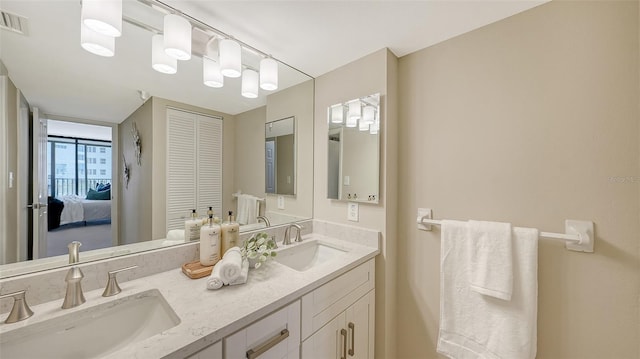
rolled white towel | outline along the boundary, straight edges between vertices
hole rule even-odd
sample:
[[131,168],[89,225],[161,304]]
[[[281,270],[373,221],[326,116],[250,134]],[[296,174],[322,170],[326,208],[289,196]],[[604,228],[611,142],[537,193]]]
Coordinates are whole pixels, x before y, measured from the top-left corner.
[[225,260],[220,260],[214,267],[211,274],[207,279],[207,289],[211,290],[215,290],[221,288],[224,284],[222,278],[221,280],[220,273],[221,265],[224,261]]
[[249,263],[247,259],[245,259],[242,263],[242,267],[240,275],[232,282],[229,283],[229,285],[234,285],[243,284],[247,282],[249,269]]
[[240,276],[242,268],[242,258],[239,247],[232,247],[226,251],[223,257],[222,263],[216,264],[216,267],[219,267],[219,276],[222,280],[224,284],[228,284],[232,282]]
[[170,230],[167,234],[166,240],[169,241],[184,242],[184,231],[185,230],[182,229],[178,230]]

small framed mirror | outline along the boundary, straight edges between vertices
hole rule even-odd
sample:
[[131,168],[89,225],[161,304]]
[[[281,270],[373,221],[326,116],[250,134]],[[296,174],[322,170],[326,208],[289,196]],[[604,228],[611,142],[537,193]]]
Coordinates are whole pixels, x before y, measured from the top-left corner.
[[288,117],[288,118],[266,123],[265,128],[265,191],[270,194],[291,195],[296,195],[296,158],[295,151],[296,147],[295,130],[295,117]]
[[371,203],[377,204],[379,200],[380,117],[380,94],[371,95],[332,105],[327,110],[329,128],[328,133],[328,179],[327,198],[344,201]]

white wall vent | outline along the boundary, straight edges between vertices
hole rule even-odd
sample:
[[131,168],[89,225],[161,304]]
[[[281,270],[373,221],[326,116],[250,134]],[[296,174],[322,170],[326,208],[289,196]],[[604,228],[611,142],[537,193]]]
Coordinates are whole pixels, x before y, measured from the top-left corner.
[[0,10],[0,28],[15,32],[24,35],[28,35],[28,31],[27,20],[25,17],[10,13],[4,10]]

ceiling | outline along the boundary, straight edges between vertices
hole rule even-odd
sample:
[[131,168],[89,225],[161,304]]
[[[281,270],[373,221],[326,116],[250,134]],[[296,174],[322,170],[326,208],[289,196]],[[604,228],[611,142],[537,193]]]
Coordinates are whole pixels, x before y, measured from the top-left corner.
[[[1,0],[0,9],[14,12],[29,18],[29,33],[25,36],[0,29],[0,57],[16,86],[20,88],[31,105],[39,107],[42,112],[53,115],[119,123],[143,103],[138,90],[144,90],[149,94],[231,114],[236,114],[264,105],[269,92],[263,91],[258,99],[246,99],[240,96],[239,79],[225,79],[225,89],[213,89],[203,86],[200,78],[202,66],[200,58],[178,63],[178,75],[165,75],[153,71],[150,66],[150,33],[128,23],[123,24],[123,36],[116,41],[116,55],[112,58],[103,58],[84,51],[79,45],[80,0]],[[378,50],[387,47],[399,57],[529,9],[545,2],[512,0],[492,1],[393,1],[223,1],[163,0],[169,5],[309,75],[316,77]],[[280,90],[309,79],[281,63],[280,68]],[[124,10],[139,11],[141,5],[136,0],[125,0]],[[156,18],[144,18],[156,28],[161,27],[162,18],[160,13]],[[242,57],[257,63],[256,55],[244,51]]]
[[375,1],[331,1],[325,0],[249,1],[162,0],[167,3],[239,39],[312,76],[316,77],[385,47],[389,48],[396,56],[400,57],[529,9],[549,1],[511,0],[488,1],[482,0],[441,0],[403,1],[397,0]]

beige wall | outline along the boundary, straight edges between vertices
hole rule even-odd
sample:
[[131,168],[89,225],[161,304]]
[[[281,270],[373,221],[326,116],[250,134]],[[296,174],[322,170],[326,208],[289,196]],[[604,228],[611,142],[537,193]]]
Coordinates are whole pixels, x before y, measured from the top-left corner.
[[0,134],[2,157],[0,161],[0,165],[5,172],[0,173],[3,177],[0,183],[2,191],[0,194],[4,197],[0,203],[2,206],[0,216],[2,216],[0,223],[2,226],[0,248],[3,252],[0,256],[0,264],[16,262],[17,256],[18,220],[17,216],[18,212],[18,182],[19,178],[14,178],[13,186],[9,189],[8,176],[11,171],[16,177],[18,173],[18,145],[17,141],[18,137],[18,90],[9,77],[3,64],[0,61],[0,78],[2,90],[0,102],[1,106],[0,121],[2,121]]
[[[118,165],[117,176],[119,197],[118,202],[119,244],[128,244],[151,240],[152,210],[154,204],[152,200],[152,184],[155,179],[152,172],[154,155],[153,146],[153,129],[154,125],[152,99],[149,99],[118,126]],[[138,166],[131,132],[133,127],[134,121],[141,140],[141,165]],[[128,187],[123,178],[124,165],[122,160],[123,152],[130,169],[130,178]]]
[[[235,179],[234,186],[234,192],[239,191],[259,197],[265,198],[265,173],[264,169],[265,165],[264,151],[265,147],[265,132],[264,128],[266,120],[266,105],[252,110],[236,115],[235,124],[236,128],[235,139],[235,151],[237,159],[241,159],[234,166]],[[232,202],[233,210],[237,208],[236,202]]]
[[[285,210],[277,210],[277,195],[267,195],[266,205],[268,210],[310,219],[313,213],[313,195],[314,183],[313,168],[314,148],[313,144],[314,120],[314,79],[305,82],[270,95],[267,98],[266,122],[271,122],[293,116],[295,117],[296,147],[296,196],[284,196],[285,202]],[[264,156],[264,127],[261,152]],[[264,157],[262,167],[264,173]],[[262,182],[264,188],[264,176]]]
[[400,190],[398,273],[398,358],[438,358],[435,349],[438,329],[440,232],[417,231],[415,221],[417,207],[432,207],[436,218],[497,220],[562,233],[565,219],[593,219],[597,236],[593,255],[567,251],[562,243],[541,239],[539,250],[538,358],[639,358],[639,305],[640,161],[639,141],[638,2],[552,2],[407,56],[399,60],[400,108]]
[[[385,48],[370,55],[316,78],[315,96],[314,161],[314,218],[334,222],[348,224],[377,230],[382,233],[382,254],[376,258],[376,332],[375,349],[377,357],[393,358],[395,354],[395,284],[396,250],[396,186],[397,138],[396,103],[397,59]],[[327,134],[328,128],[326,115],[328,106],[375,93],[381,93],[381,163],[380,186],[380,203],[376,205],[370,204],[359,204],[359,222],[347,222],[347,202],[327,199]]]

